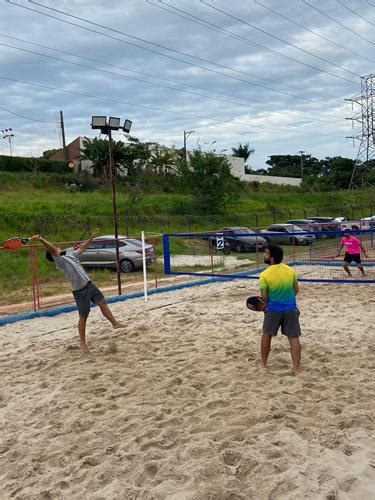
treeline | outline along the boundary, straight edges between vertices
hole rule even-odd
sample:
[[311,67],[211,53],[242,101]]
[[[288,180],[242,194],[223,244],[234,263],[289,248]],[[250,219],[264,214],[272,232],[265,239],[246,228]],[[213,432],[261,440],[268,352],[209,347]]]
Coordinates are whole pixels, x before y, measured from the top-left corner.
[[[250,173],[264,175],[295,177],[303,177],[303,184],[305,188],[310,188],[318,190],[328,191],[340,189],[348,189],[355,164],[355,160],[339,156],[335,157],[327,157],[323,159],[318,159],[310,155],[292,155],[272,155],[266,163],[269,165],[269,169],[254,169],[248,168],[246,172]],[[372,168],[372,173],[368,179],[371,184],[375,184],[375,160],[369,160],[368,165]]]

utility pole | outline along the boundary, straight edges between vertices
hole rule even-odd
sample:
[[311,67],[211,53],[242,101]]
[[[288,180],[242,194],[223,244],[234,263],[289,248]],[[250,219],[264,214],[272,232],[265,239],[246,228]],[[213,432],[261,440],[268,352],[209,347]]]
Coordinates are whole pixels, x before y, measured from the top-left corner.
[[3,139],[8,139],[10,151],[10,156],[12,156],[12,138],[14,137],[13,130],[12,128],[10,128],[2,130],[3,135]]
[[65,131],[64,124],[63,111],[60,111],[60,123],[62,136],[62,140],[63,150],[64,160],[67,161],[68,159],[68,154],[66,146]]
[[373,165],[375,158],[375,130],[374,126],[375,112],[375,74],[371,74],[366,76],[361,77],[361,93],[353,98],[345,100],[352,102],[352,110],[355,103],[360,106],[360,111],[347,120],[351,120],[354,129],[354,122],[361,124],[361,131],[347,138],[353,138],[353,144],[355,139],[360,141],[356,159],[350,182],[349,189],[362,188],[370,186],[369,176],[374,169]]
[[193,130],[189,131],[184,131],[184,158],[186,165],[187,163],[187,138],[192,134],[196,132]]
[[298,152],[301,156],[301,177],[303,183],[304,171],[304,157],[303,155],[307,152],[300,150],[302,151],[298,151]]

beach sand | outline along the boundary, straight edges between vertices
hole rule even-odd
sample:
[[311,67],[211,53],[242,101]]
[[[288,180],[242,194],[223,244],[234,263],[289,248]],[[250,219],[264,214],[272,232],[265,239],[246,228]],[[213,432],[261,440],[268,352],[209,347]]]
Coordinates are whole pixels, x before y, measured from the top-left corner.
[[113,304],[111,308],[127,325],[125,330],[113,330],[94,308],[88,323],[88,340],[93,352],[85,356],[77,349],[76,312],[21,322],[0,328],[0,499],[166,499],[170,500],[303,499],[375,499],[375,323],[374,288],[370,285],[332,285],[302,284],[299,302],[303,332],[302,374],[293,377],[287,339],[279,336],[274,340],[267,372],[259,369],[259,348],[262,314],[248,311],[245,306],[245,298],[256,293],[256,281],[218,283],[152,296],[147,304],[140,299]]

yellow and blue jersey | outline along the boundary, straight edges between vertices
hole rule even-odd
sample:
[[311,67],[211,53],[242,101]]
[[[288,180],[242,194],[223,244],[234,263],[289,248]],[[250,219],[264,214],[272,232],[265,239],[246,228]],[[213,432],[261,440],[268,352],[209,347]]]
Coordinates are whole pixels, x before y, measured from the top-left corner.
[[297,281],[297,277],[295,271],[286,264],[282,263],[271,265],[260,274],[259,285],[260,290],[267,290],[268,299],[266,309],[267,311],[284,311],[291,310],[296,308],[296,300],[295,296],[294,285]]

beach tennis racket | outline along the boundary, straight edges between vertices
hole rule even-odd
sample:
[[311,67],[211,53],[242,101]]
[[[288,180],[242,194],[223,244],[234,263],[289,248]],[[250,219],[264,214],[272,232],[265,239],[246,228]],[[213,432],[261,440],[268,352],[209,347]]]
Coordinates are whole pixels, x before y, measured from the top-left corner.
[[11,238],[4,241],[3,244],[3,248],[7,250],[14,250],[19,248],[28,243],[29,239],[28,238],[14,237],[16,238]]
[[261,297],[257,296],[252,296],[247,298],[246,303],[247,308],[253,311],[255,311],[260,312],[264,310],[265,306],[265,304]]

